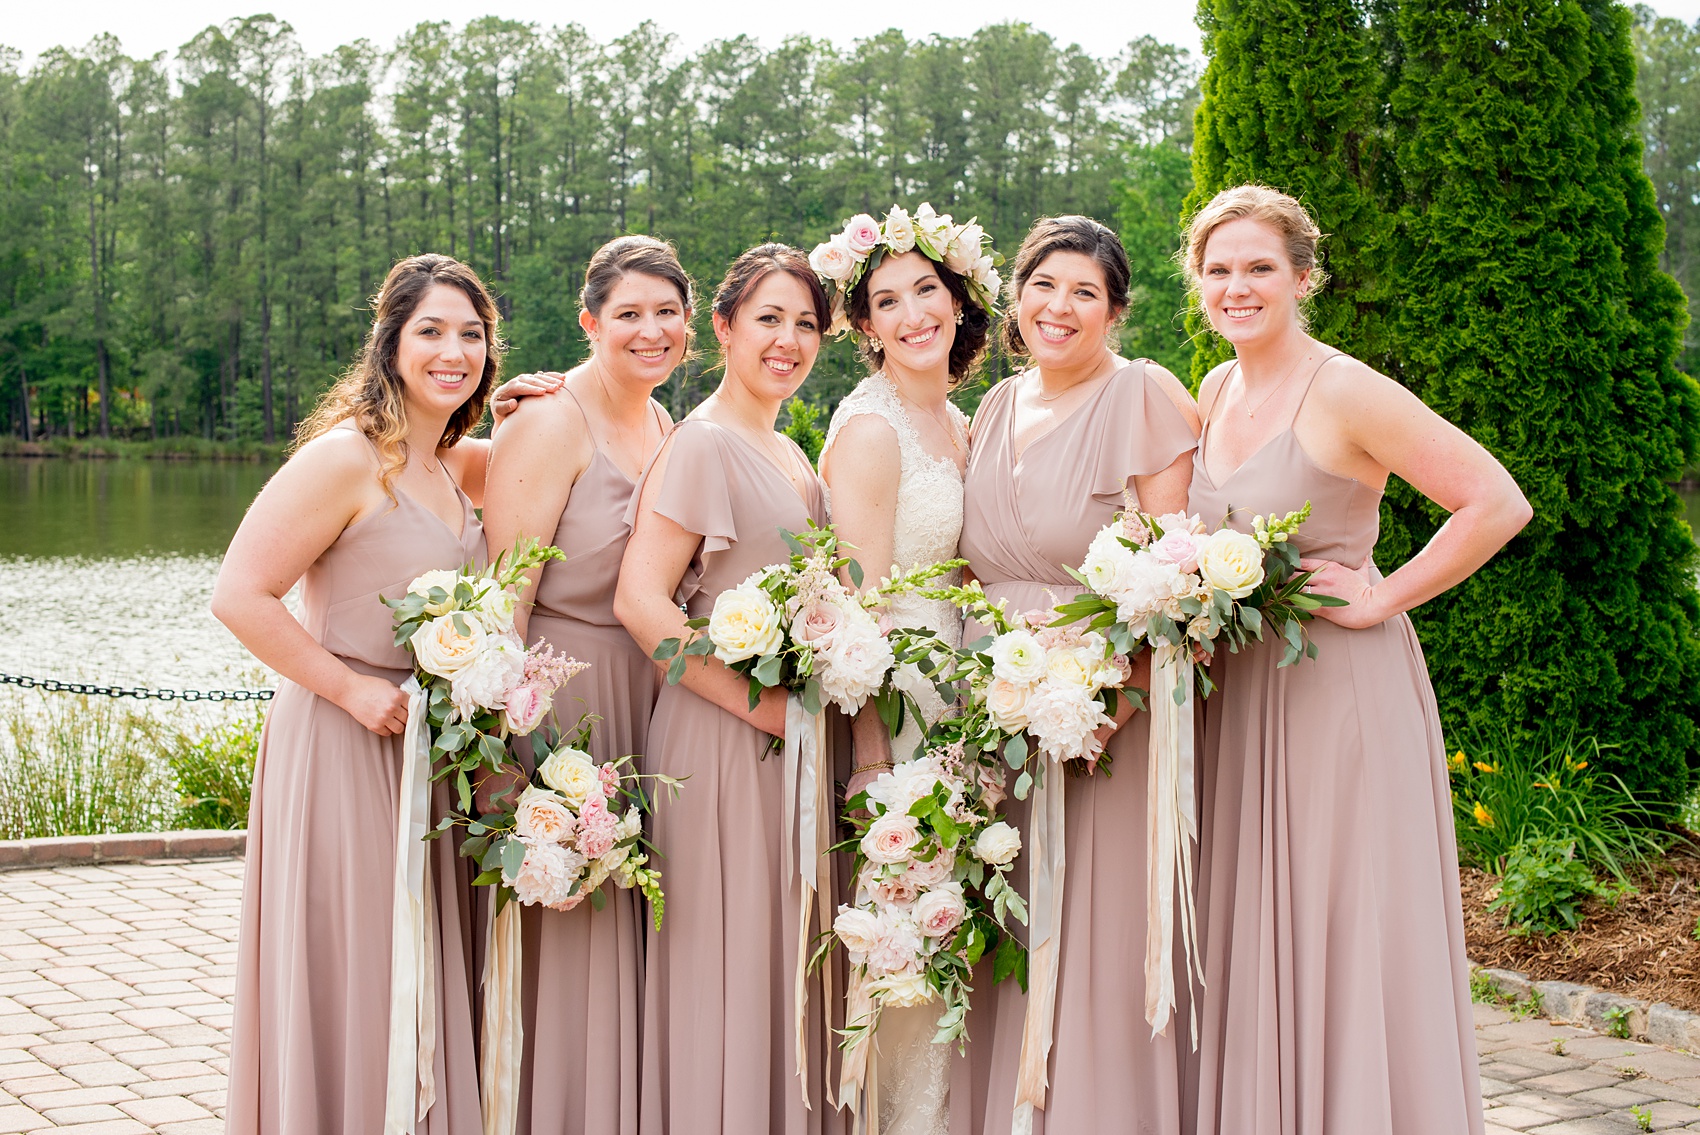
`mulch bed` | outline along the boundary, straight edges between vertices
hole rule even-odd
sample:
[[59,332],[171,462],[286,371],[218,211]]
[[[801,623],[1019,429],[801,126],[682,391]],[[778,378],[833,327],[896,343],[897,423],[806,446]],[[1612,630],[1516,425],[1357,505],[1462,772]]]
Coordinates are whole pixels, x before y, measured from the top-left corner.
[[1684,1010],[1700,1012],[1700,942],[1693,937],[1700,914],[1700,853],[1680,846],[1636,881],[1637,893],[1621,896],[1612,907],[1597,898],[1586,903],[1584,920],[1576,931],[1544,937],[1511,935],[1502,924],[1500,913],[1485,909],[1497,892],[1498,879],[1476,868],[1461,868],[1466,938],[1470,958],[1484,966],[1520,971],[1535,980],[1569,981],[1595,986],[1623,996],[1668,1003]]

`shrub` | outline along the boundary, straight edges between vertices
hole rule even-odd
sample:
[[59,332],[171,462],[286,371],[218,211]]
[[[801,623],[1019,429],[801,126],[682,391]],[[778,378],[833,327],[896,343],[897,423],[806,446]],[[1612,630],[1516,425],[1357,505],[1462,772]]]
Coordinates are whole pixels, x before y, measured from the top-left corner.
[[1506,855],[1498,897],[1489,903],[1489,910],[1504,910],[1505,924],[1516,933],[1549,934],[1559,930],[1574,930],[1580,922],[1580,905],[1585,898],[1612,892],[1600,884],[1585,862],[1577,858],[1575,842],[1538,836],[1516,843]]
[[178,804],[177,826],[183,828],[210,828],[239,829],[246,825],[256,757],[264,716],[257,710],[199,734],[177,730],[161,745],[165,761],[174,775]]
[[812,464],[818,465],[820,454],[825,442],[825,435],[817,424],[821,411],[818,406],[794,396],[786,406],[788,421],[783,433],[799,445],[803,450]]

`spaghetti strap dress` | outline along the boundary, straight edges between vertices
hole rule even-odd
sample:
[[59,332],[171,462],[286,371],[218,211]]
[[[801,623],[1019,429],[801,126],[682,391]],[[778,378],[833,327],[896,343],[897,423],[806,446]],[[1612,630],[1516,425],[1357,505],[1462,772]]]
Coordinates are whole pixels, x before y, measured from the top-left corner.
[[[1066,861],[1056,999],[1046,1107],[1034,1113],[1033,1132],[1054,1135],[1164,1134],[1178,1129],[1181,1103],[1176,1028],[1154,1039],[1145,1020],[1147,714],[1137,713],[1110,739],[1108,775],[1065,773],[1064,842]],[[1016,457],[1012,443],[1016,379],[1006,379],[987,394],[976,416],[966,483],[961,553],[992,600],[1006,599],[1011,613],[1055,606],[1082,590],[1064,569],[1079,566],[1093,537],[1122,507],[1133,477],[1160,472],[1196,446],[1191,427],[1138,359],[1111,376],[1087,402]],[[975,977],[968,1060],[958,1061],[951,1092],[955,1135],[1005,1135],[1011,1128],[1027,998],[1013,978],[993,987],[987,965]],[[1025,825],[1028,803],[1011,799],[1005,806],[1012,823]],[[1023,894],[1029,893],[1025,847],[1012,876]],[[986,632],[971,622],[963,638],[971,642]]]
[[[638,1128],[638,1073],[644,906],[632,891],[608,886],[603,910],[585,902],[567,913],[534,906],[522,909],[524,1050],[518,1130],[523,1135],[636,1135]],[[613,595],[630,528],[626,517],[636,486],[599,444],[573,488],[551,542],[567,556],[543,567],[527,629],[527,646],[542,642],[591,666],[563,688],[555,713],[569,732],[582,712],[598,715],[588,750],[597,763],[643,753],[661,675],[613,614]]]
[[[263,730],[253,784],[237,962],[227,1128],[231,1135],[366,1135],[383,1130],[388,1056],[392,885],[403,737],[375,735],[339,707],[287,679],[280,681]],[[401,684],[412,674],[410,655],[394,643],[392,613],[380,600],[399,597],[421,573],[484,560],[481,523],[463,492],[459,532],[397,487],[393,506],[350,524],[302,577],[300,618],[313,638],[354,670]],[[418,1129],[426,1135],[478,1135],[482,1132],[474,1041],[473,915],[468,861],[457,855],[456,839],[443,837],[428,846],[436,919],[431,935],[437,984],[436,1101]],[[451,807],[445,781],[432,788],[433,823]]]
[[[643,771],[687,778],[676,801],[664,795],[652,819],[652,836],[667,895],[665,927],[647,932],[640,1117],[643,1135],[818,1135],[842,1130],[842,1120],[829,1101],[827,1069],[837,1044],[822,1013],[827,1001],[817,978],[810,977],[807,1080],[800,1082],[794,1062],[793,981],[799,928],[798,893],[782,872],[784,761],[768,753],[771,736],[679,685],[662,685],[649,730]],[[779,532],[827,520],[822,485],[812,474],[799,487],[746,439],[709,419],[687,419],[675,425],[665,446],[664,479],[653,499],[653,509],[702,539],[676,595],[691,617],[708,616],[719,593],[791,555]],[[789,441],[800,469],[809,463]]]
[[[1218,689],[1204,704],[1200,773],[1202,805],[1198,904],[1204,967],[1200,1047],[1190,1073],[1188,1135],[1481,1135],[1483,1126],[1451,803],[1439,714],[1420,645],[1409,618],[1402,614],[1373,627],[1350,630],[1318,618],[1307,625],[1320,656],[1279,668],[1283,645],[1272,640],[1236,654],[1219,653],[1213,665]],[[1378,538],[1380,491],[1317,466],[1290,425],[1218,483],[1208,471],[1209,424],[1195,458],[1189,508],[1211,526],[1226,522],[1248,532],[1254,515],[1285,514],[1310,501],[1314,512],[1295,538],[1301,554],[1355,567],[1366,562]],[[1314,382],[1314,371],[1294,412],[1296,422]]]

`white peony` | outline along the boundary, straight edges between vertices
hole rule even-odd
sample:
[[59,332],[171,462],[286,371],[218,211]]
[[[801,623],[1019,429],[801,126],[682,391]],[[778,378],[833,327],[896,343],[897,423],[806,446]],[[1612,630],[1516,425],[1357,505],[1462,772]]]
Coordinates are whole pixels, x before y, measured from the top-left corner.
[[1225,528],[1212,533],[1201,550],[1198,560],[1200,574],[1213,589],[1225,592],[1234,599],[1243,599],[1263,583],[1264,575],[1262,550],[1253,536]]
[[995,677],[1019,684],[1033,684],[1044,676],[1046,664],[1046,652],[1033,634],[1024,630],[1014,630],[996,638],[989,651]]
[[538,776],[548,787],[556,792],[576,811],[583,808],[586,800],[593,790],[600,790],[601,783],[598,768],[587,753],[564,746],[552,753],[537,769]]
[[584,858],[575,851],[557,844],[529,844],[519,872],[506,882],[514,889],[517,900],[526,905],[540,905],[560,909],[573,901],[572,890],[584,867]]
[[844,239],[842,233],[815,247],[809,258],[810,265],[818,275],[839,282],[850,280],[860,260]]
[[570,839],[576,826],[576,820],[565,801],[556,793],[530,786],[523,791],[516,805],[516,828],[520,837],[528,843],[563,843]]
[[887,973],[913,972],[924,944],[917,925],[910,918],[900,917],[889,921],[882,920],[881,931],[868,951],[866,963],[870,969]]
[[420,667],[434,676],[450,678],[472,663],[480,653],[486,633],[482,624],[477,618],[464,614],[443,614],[420,626],[411,637],[409,642]]
[[981,257],[980,249],[984,234],[983,228],[976,223],[970,223],[959,228],[954,232],[951,244],[945,255],[945,264],[951,271],[964,276],[970,275],[976,268]]
[[900,255],[913,249],[915,244],[915,229],[914,224],[907,211],[895,204],[887,214],[884,227],[886,245],[892,253]]
[[913,1007],[933,1002],[936,993],[924,972],[896,972],[883,975],[868,984],[868,990],[884,1007],[899,1008]]
[[717,596],[707,629],[716,657],[729,664],[777,651],[783,645],[784,637],[780,611],[763,590],[752,581],[747,580],[735,588],[723,591]]
[[1027,728],[1026,706],[1034,687],[1024,683],[1011,682],[1001,678],[994,678],[986,689],[986,704],[990,719],[997,728],[1009,732],[1018,732]]
[[871,912],[846,905],[841,905],[833,926],[834,933],[845,947],[853,963],[860,964],[878,940],[882,927],[880,919]]
[[1099,531],[1090,544],[1087,554],[1079,570],[1091,591],[1101,596],[1112,597],[1127,589],[1131,584],[1134,572],[1135,553],[1120,541],[1116,527],[1109,527]]
[[503,707],[512,688],[523,680],[526,652],[516,636],[509,634],[487,634],[473,660],[454,674],[451,680],[451,701],[463,718],[470,718],[482,709],[498,709]]
[[993,866],[1003,866],[1013,861],[1023,847],[1020,831],[1001,819],[989,825],[980,832],[973,845],[972,854],[978,859]]
[[453,609],[453,597],[460,573],[447,569],[437,569],[423,573],[408,586],[408,594],[412,594],[427,597],[433,588],[441,588],[446,594],[445,600],[439,603],[427,603],[424,608],[425,613],[432,616],[441,616]]
[[1110,596],[1117,604],[1117,618],[1135,628],[1141,627],[1150,617],[1163,611],[1172,601],[1192,593],[1194,586],[1189,576],[1173,563],[1148,552],[1133,557],[1131,568],[1121,588]]
[[881,775],[869,789],[870,798],[882,804],[888,813],[901,815],[906,814],[915,802],[932,793],[940,779],[936,760],[925,756],[914,760],[899,763],[893,769]]
[[1027,702],[1028,730],[1044,754],[1054,760],[1076,759],[1095,755],[1100,749],[1094,734],[1099,727],[1113,723],[1113,719],[1104,713],[1102,705],[1081,688],[1044,683]]
[[858,712],[869,697],[878,691],[895,664],[894,654],[889,643],[872,620],[851,618],[841,626],[825,649],[815,655],[815,674],[827,699],[850,714]]

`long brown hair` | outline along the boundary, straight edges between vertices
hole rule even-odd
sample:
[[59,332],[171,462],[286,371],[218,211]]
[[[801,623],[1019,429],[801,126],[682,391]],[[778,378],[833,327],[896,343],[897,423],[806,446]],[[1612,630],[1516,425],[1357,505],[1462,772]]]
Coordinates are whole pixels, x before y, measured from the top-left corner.
[[350,418],[376,448],[380,457],[379,479],[386,492],[407,462],[405,384],[396,363],[401,333],[432,286],[453,286],[467,296],[483,325],[486,345],[485,365],[474,393],[453,412],[437,445],[449,448],[472,431],[481,419],[500,369],[504,346],[500,338],[498,309],[484,284],[471,268],[448,256],[424,253],[396,262],[371,302],[373,321],[359,355],[296,429],[294,449]]

